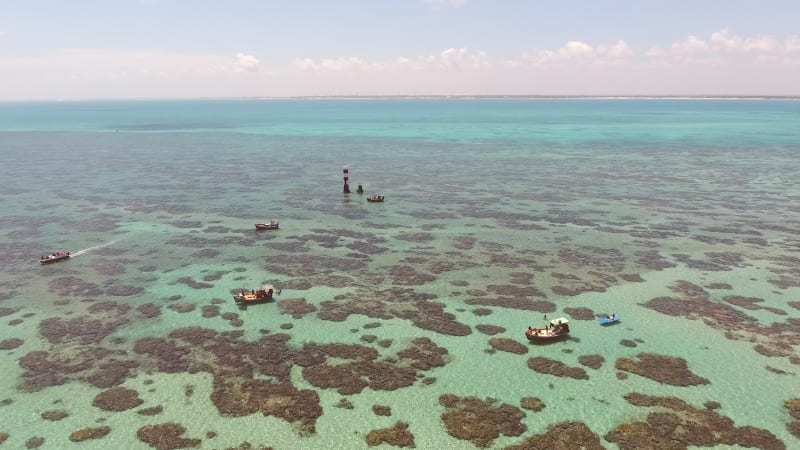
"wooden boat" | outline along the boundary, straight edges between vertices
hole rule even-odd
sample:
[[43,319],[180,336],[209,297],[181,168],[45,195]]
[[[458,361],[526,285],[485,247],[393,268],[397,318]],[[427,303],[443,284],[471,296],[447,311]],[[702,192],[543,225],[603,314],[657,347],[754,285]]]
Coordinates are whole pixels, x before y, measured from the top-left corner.
[[384,196],[382,195],[374,195],[367,198],[368,203],[369,202],[384,202]]
[[258,230],[274,230],[279,228],[279,220],[272,219],[269,223],[259,223],[255,224],[255,228]]
[[599,321],[601,325],[610,325],[615,324],[620,322],[620,317],[614,314],[610,315],[612,316],[604,316],[600,317]]
[[280,294],[281,290],[273,288],[273,285],[263,285],[259,289],[248,292],[244,290],[233,296],[235,302],[245,305],[267,303],[274,300],[274,295]]
[[550,321],[549,326],[542,328],[529,328],[525,333],[528,340],[536,342],[546,342],[559,340],[568,337],[570,331],[567,318],[559,318]]
[[57,262],[64,261],[70,258],[70,253],[68,252],[58,251],[50,255],[45,255],[40,258],[40,264],[48,264]]

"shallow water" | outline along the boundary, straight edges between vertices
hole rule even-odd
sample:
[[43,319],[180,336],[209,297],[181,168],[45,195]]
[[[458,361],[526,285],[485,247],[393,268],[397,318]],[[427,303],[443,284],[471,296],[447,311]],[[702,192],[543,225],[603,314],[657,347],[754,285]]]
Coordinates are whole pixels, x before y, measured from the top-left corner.
[[[566,421],[583,422],[605,448],[634,448],[611,432],[666,408],[635,406],[626,394],[679,398],[701,411],[707,401],[720,403],[715,413],[734,421],[725,431],[708,424],[709,414],[677,414],[703,430],[731,436],[733,427],[755,427],[710,444],[796,448],[800,442],[787,428],[792,418],[784,402],[797,397],[800,332],[800,208],[799,101],[564,100],[313,100],[0,104],[0,245],[7,254],[0,262],[0,377],[1,433],[7,433],[6,447],[21,448],[44,437],[43,448],[149,448],[136,433],[149,425],[181,423],[186,445],[224,449],[249,444],[279,448],[367,448],[367,433],[406,421],[417,448],[505,448]],[[446,395],[483,399],[487,441],[463,439],[444,420],[459,416]],[[527,326],[544,326],[544,316],[571,318],[572,339],[549,345],[529,345],[523,334]],[[276,303],[237,309],[230,293],[267,283],[283,288]],[[574,378],[533,371],[527,362],[536,356],[563,363],[586,376]],[[117,401],[110,411],[93,405],[97,396],[119,385],[136,391],[140,402]],[[351,166],[351,186],[386,195],[386,203],[371,204],[358,194],[342,195],[341,167]],[[648,353],[660,357],[646,377],[631,373],[629,363]],[[40,267],[37,257],[59,249],[73,252],[70,261]],[[491,411],[505,402],[525,417],[492,423]],[[70,432],[108,425],[106,436],[72,443]],[[613,312],[624,318],[617,326],[601,327],[593,316]],[[279,231],[256,232],[253,223],[280,218]],[[520,407],[524,397],[537,397],[547,406],[539,412]],[[426,355],[447,352],[438,362],[402,352],[411,347]],[[497,344],[519,342],[520,354],[493,348]],[[590,354],[604,358],[598,369],[581,362]],[[61,420],[46,420],[41,413],[56,410],[67,412]],[[688,372],[683,373],[668,357],[684,358]],[[192,326],[195,338],[169,334]],[[692,374],[706,383],[680,386]],[[390,415],[378,415],[372,405],[391,407]],[[218,333],[200,340],[200,328]],[[140,412],[160,405],[162,411],[149,415]]]

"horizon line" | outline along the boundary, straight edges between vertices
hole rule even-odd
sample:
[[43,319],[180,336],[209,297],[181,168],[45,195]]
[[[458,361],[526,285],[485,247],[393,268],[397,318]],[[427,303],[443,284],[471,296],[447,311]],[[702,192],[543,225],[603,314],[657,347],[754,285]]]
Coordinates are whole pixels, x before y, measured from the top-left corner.
[[637,95],[601,95],[579,94],[384,94],[364,95],[354,94],[352,95],[298,95],[276,96],[227,96],[205,97],[136,97],[126,98],[122,97],[59,99],[0,99],[0,103],[55,102],[106,101],[187,101],[210,100],[289,100],[359,99],[606,99],[610,100],[623,99],[708,100],[800,100],[800,94],[794,95],[765,95],[753,94],[731,95],[676,95],[672,94],[656,95],[645,94]]

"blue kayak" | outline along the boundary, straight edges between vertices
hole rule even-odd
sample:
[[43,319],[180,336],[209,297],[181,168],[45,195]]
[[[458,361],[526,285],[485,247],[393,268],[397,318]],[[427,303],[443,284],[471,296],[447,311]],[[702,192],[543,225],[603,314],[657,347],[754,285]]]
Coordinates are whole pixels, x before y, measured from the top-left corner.
[[613,318],[609,317],[601,317],[599,320],[601,325],[608,325],[612,324],[617,323],[621,320],[619,316],[614,316]]

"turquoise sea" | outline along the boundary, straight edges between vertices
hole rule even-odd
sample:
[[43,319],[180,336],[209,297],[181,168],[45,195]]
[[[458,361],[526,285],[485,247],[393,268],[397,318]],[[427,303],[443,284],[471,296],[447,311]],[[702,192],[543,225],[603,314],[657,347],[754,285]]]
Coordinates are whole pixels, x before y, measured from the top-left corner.
[[[800,100],[662,99],[267,99],[257,100],[0,103],[0,443],[0,448],[246,449],[481,448],[731,448],[800,449]],[[524,332],[556,318],[569,319],[570,338],[547,344],[529,343]],[[240,309],[231,294],[268,283],[282,289],[274,302]],[[342,194],[342,166],[349,165],[351,189],[361,183],[367,194]],[[72,252],[68,261],[40,266],[39,257],[59,250]],[[256,232],[253,224],[279,218],[280,230]],[[617,325],[600,327],[598,316],[613,313],[622,318]],[[385,194],[385,203],[367,203],[369,194]]]

